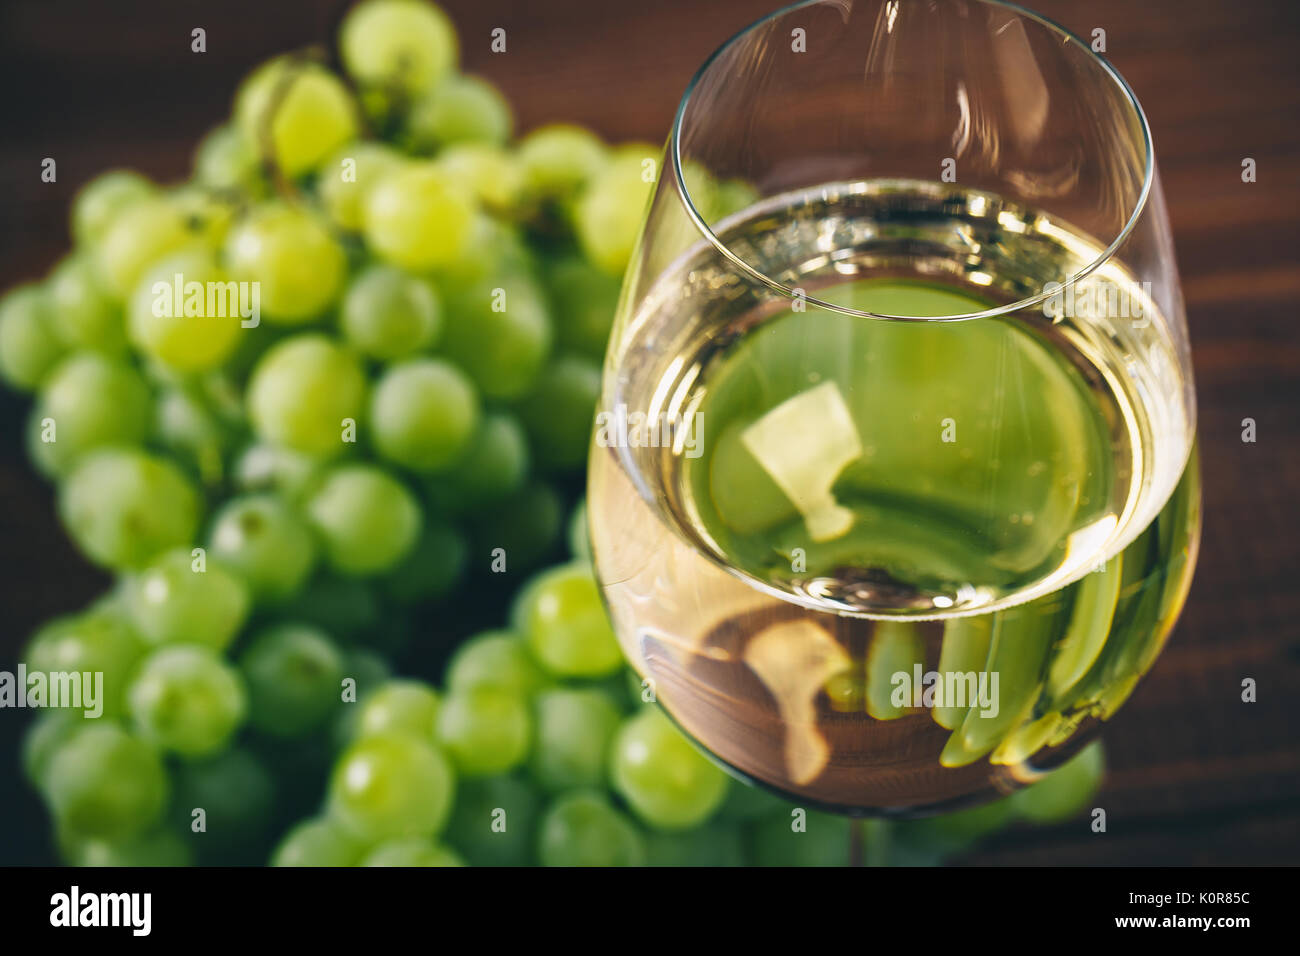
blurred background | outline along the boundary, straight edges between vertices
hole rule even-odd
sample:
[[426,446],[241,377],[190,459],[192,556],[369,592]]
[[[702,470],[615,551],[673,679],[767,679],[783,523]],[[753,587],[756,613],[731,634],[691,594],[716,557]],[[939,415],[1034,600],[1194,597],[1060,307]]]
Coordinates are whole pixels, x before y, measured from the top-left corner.
[[[1000,833],[960,862],[976,864],[1284,864],[1300,859],[1300,545],[1295,499],[1300,487],[1300,346],[1294,311],[1300,290],[1300,9],[1290,0],[1147,0],[1040,0],[1033,6],[1083,37],[1105,28],[1108,56],[1133,86],[1149,117],[1172,219],[1193,344],[1204,476],[1205,520],[1200,562],[1188,605],[1162,658],[1104,734],[1110,770],[1098,804],[1108,809],[1109,833],[1101,838],[1075,825]],[[228,113],[238,79],[274,53],[329,40],[345,4],[333,0],[142,0],[109,4],[88,0],[6,0],[0,8],[0,79],[5,89],[0,160],[0,289],[44,274],[69,245],[67,210],[78,187],[103,169],[129,165],[162,182],[186,177],[199,136]],[[462,66],[498,84],[514,108],[519,133],[561,119],[589,126],[608,140],[663,140],[680,94],[700,62],[727,37],[774,8],[773,0],[662,0],[655,4],[610,4],[587,0],[441,0],[462,38]],[[13,669],[17,653],[39,622],[88,602],[108,580],[79,557],[56,522],[51,490],[26,464],[23,449],[24,398],[4,390],[0,401],[0,669]],[[15,770],[26,712],[0,711],[0,864],[50,862],[47,820],[40,803]],[[45,156],[58,159],[57,183],[41,183],[38,172]],[[507,53],[492,54],[489,35],[496,26],[508,30]],[[190,30],[207,30],[207,53],[190,53]],[[1258,702],[1241,702],[1241,682],[1258,681]],[[1246,156],[1257,162],[1257,182],[1241,181]],[[1257,423],[1254,443],[1241,440],[1246,418]]]

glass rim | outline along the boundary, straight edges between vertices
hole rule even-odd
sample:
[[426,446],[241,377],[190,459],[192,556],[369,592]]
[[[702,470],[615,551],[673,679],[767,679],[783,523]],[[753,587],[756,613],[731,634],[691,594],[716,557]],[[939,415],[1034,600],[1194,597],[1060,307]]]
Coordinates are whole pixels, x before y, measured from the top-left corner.
[[1148,121],[1135,93],[1119,71],[1078,36],[1054,20],[1009,0],[970,0],[981,5],[1006,9],[1035,22],[1058,35],[1064,42],[1078,46],[1117,86],[1138,120],[1145,154],[1142,186],[1132,211],[1116,236],[1094,260],[1053,288],[1014,302],[980,311],[937,316],[907,316],[865,311],[834,303],[791,288],[763,273],[738,256],[714,232],[697,209],[685,180],[681,150],[682,130],[686,112],[695,89],[718,59],[739,41],[765,25],[799,9],[824,4],[830,0],[797,0],[752,22],[731,36],[713,51],[692,76],[678,105],[671,128],[668,145],[677,193],[692,224],[715,249],[748,276],[788,299],[797,300],[830,311],[858,317],[902,321],[953,322],[1002,316],[1038,305],[1085,279],[1112,259],[1134,230],[1146,207],[1154,181],[1154,148]]

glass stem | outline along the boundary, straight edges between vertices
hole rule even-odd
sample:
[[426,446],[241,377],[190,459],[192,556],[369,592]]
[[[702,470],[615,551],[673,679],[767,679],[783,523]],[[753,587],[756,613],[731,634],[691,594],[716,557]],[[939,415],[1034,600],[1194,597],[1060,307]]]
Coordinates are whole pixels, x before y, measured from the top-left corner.
[[853,867],[872,867],[887,866],[890,853],[891,824],[889,820],[855,818],[850,820],[849,865]]
[[866,846],[865,821],[860,818],[852,818],[850,822],[849,867],[861,867],[865,865]]

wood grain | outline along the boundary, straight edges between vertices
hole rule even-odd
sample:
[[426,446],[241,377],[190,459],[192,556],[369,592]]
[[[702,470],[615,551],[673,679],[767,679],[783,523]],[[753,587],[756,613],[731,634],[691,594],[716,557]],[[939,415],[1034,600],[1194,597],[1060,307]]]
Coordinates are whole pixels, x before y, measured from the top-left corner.
[[[1040,9],[1083,36],[1105,27],[1110,58],[1135,88],[1150,120],[1174,229],[1190,324],[1200,405],[1200,447],[1204,465],[1205,525],[1200,564],[1187,608],[1162,659],[1106,733],[1111,772],[1099,803],[1109,811],[1109,833],[1095,836],[1081,823],[1048,830],[1010,830],[966,861],[993,864],[1295,864],[1300,858],[1300,528],[1295,501],[1300,488],[1300,342],[1296,316],[1300,276],[1300,7],[1289,0],[1040,0]],[[6,91],[0,157],[0,287],[43,273],[67,246],[66,205],[79,184],[109,165],[132,165],[163,179],[185,176],[191,149],[202,132],[226,113],[237,78],[269,54],[324,40],[338,4],[302,0],[102,3],[91,0],[10,0],[0,8],[0,85]],[[663,140],[678,97],[698,63],[730,34],[771,9],[770,0],[666,0],[649,4],[565,0],[449,0],[445,5],[462,32],[464,65],[502,85],[524,129],[559,118],[585,123],[612,139]],[[103,583],[70,549],[54,521],[50,494],[22,462],[22,402],[5,395],[0,406],[0,668],[39,621],[78,605]],[[41,859],[45,821],[29,794],[13,781],[0,784],[0,861]],[[16,721],[1,714],[2,778],[9,780]],[[506,55],[489,52],[489,31],[500,25],[509,31]],[[60,163],[57,184],[40,184],[39,165],[49,155]],[[208,54],[189,53],[191,27],[208,29]],[[1259,703],[1240,702],[1242,678],[1259,681]],[[1241,182],[1242,157],[1257,159],[1258,182]],[[1245,417],[1258,423],[1255,444],[1240,440]]]

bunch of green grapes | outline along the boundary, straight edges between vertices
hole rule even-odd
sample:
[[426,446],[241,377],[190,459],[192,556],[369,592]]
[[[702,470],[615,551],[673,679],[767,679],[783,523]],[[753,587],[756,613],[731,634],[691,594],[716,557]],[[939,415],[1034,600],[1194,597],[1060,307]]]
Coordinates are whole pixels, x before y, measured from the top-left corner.
[[[458,71],[458,39],[446,15],[423,0],[364,0],[349,11],[338,37],[342,76],[306,54],[282,56],[254,70],[236,93],[232,116],[199,144],[190,181],[164,187],[126,169],[107,172],[80,190],[71,213],[74,248],[46,277],[0,298],[0,380],[32,395],[27,447],[35,467],[57,485],[58,515],[81,554],[116,578],[100,601],[41,627],[23,655],[28,670],[102,673],[102,715],[52,710],[33,724],[25,742],[24,771],[49,808],[55,847],[66,862],[91,865],[266,861],[355,863],[608,863],[781,860],[780,842],[750,818],[789,811],[731,783],[625,686],[621,660],[583,559],[545,572],[522,591],[509,631],[473,638],[454,655],[443,693],[422,682],[391,680],[392,667],[433,674],[450,643],[481,628],[460,623],[476,579],[491,600],[557,553],[565,508],[579,497],[606,338],[652,182],[656,151],[640,143],[613,147],[575,125],[546,126],[516,140],[509,104],[488,81]],[[693,190],[719,215],[752,201],[748,189],[692,170]],[[325,815],[282,833],[317,802],[332,765]]]
[[[288,755],[326,747],[343,684],[378,680],[423,609],[453,606],[466,578],[491,576],[509,586],[556,549],[566,505],[579,495],[600,366],[630,235],[602,232],[583,239],[583,199],[616,165],[616,151],[577,126],[544,127],[516,141],[509,104],[485,79],[458,72],[458,37],[439,8],[417,0],[371,0],[354,5],[337,37],[342,75],[307,55],[290,54],[258,67],[236,91],[231,119],[206,136],[195,155],[192,179],[165,187],[125,169],[108,172],[82,188],[70,214],[75,247],[43,280],[10,291],[0,300],[0,380],[31,395],[28,449],[36,469],[56,483],[59,516],[78,550],[117,579],[110,593],[91,607],[41,628],[24,655],[29,669],[101,671],[105,712],[97,719],[52,712],[31,730],[28,775],[45,797],[66,859],[133,859],[139,847],[165,848],[177,861],[192,855],[159,833],[194,832],[179,808],[207,807],[207,832],[238,824],[264,860],[265,829],[282,803],[273,771]],[[605,200],[619,206],[634,231],[649,186],[636,182]]]

